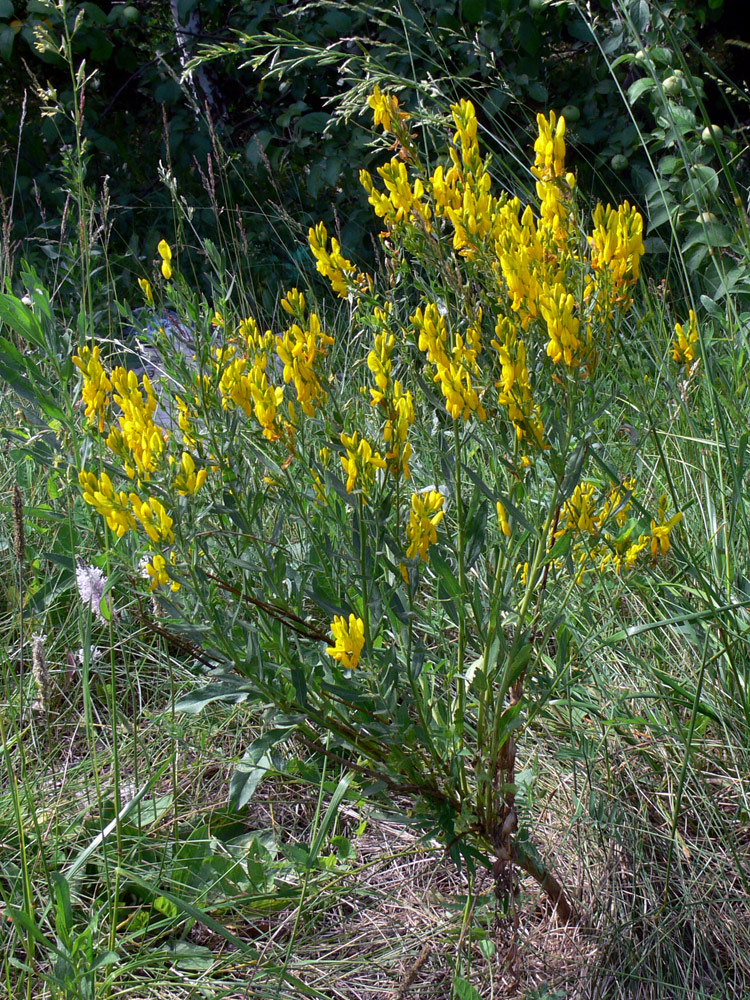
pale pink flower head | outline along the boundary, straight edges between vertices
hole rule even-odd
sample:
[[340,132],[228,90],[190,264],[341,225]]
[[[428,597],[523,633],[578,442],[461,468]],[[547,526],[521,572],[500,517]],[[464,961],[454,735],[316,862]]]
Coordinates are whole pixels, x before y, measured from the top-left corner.
[[[78,559],[76,571],[76,584],[82,604],[91,609],[92,614],[102,621],[106,620],[101,610],[101,601],[108,583],[108,579],[99,568],[93,565],[89,565]],[[107,606],[110,607],[108,598]]]

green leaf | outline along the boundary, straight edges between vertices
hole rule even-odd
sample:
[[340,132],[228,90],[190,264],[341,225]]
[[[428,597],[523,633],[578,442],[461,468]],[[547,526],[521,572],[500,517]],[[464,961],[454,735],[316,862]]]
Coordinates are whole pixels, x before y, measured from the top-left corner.
[[646,77],[635,81],[629,88],[627,93],[629,102],[633,104],[642,96],[656,87],[656,81],[650,77]]
[[469,981],[457,975],[454,977],[453,986],[454,994],[457,1000],[482,1000],[481,996],[474,986]]
[[15,296],[5,293],[0,293],[0,322],[4,323],[24,340],[42,349],[46,348],[41,327],[33,313]]
[[571,536],[568,532],[559,537],[545,558],[546,565],[567,554],[571,544]]
[[461,11],[463,20],[470,25],[476,25],[483,17],[485,13],[485,0],[462,0],[462,4]]
[[329,805],[317,831],[315,838],[310,847],[309,858],[309,863],[313,864],[317,858],[324,842],[338,814],[339,807],[347,792],[353,777],[353,772],[349,772],[341,778],[331,798]]
[[498,734],[497,744],[498,748],[502,748],[511,734],[513,732],[520,727],[523,721],[521,714],[523,706],[523,699],[506,708],[501,715],[497,732]]
[[169,946],[168,951],[173,954],[175,968],[186,971],[203,972],[210,970],[214,963],[214,957],[211,949],[203,945],[198,945],[188,941],[177,941]]
[[236,705],[246,701],[249,696],[254,693],[254,688],[245,680],[238,678],[228,678],[220,681],[208,684],[189,693],[178,700],[175,705],[175,710],[189,714],[199,714],[205,706],[213,702],[222,702]]
[[487,517],[487,505],[480,502],[477,508],[466,522],[464,529],[464,536],[465,548],[464,553],[465,567],[467,571],[471,569],[485,550],[485,536]]
[[184,25],[188,17],[197,6],[198,6],[199,0],[178,0],[177,5],[177,16],[180,23]]
[[153,900],[153,908],[164,915],[171,919],[175,919],[179,916],[180,912],[179,908],[172,900],[168,899],[164,896],[160,895]]
[[719,184],[719,177],[716,171],[710,166],[703,164],[695,164],[690,168],[690,172],[697,182],[698,188],[698,192],[701,193],[706,190],[712,194],[717,192]]
[[7,61],[10,59],[12,52],[14,43],[15,33],[10,26],[4,24],[0,26],[0,59]]
[[297,123],[297,126],[301,132],[320,133],[324,130],[330,119],[329,115],[324,112],[311,112],[302,116]]
[[14,17],[14,5],[12,0],[0,0],[0,17]]
[[271,758],[268,752],[260,749],[253,745],[248,750],[232,776],[230,782],[229,801],[230,807],[236,810],[242,809],[251,799],[260,783],[273,768]]

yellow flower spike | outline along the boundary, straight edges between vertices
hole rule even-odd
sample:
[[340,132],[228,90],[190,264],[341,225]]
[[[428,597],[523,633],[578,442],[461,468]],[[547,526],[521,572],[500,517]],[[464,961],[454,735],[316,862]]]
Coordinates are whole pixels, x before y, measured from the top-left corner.
[[[300,322],[304,324],[295,323],[277,340],[276,353],[283,365],[283,378],[285,385],[293,381],[297,394],[297,400],[303,412],[309,416],[314,416],[316,406],[328,398],[317,370],[319,364],[318,360],[326,356],[328,346],[334,343],[333,339],[322,330],[317,313],[311,312],[307,318],[302,318]],[[291,399],[289,405],[292,422],[296,422]]]
[[100,515],[104,517],[109,527],[120,539],[130,530],[136,531],[137,523],[129,508],[129,497],[123,492],[116,493],[109,477],[104,471],[98,479],[93,473],[82,470],[79,473],[79,483],[82,489],[84,501],[95,508]]
[[401,111],[398,99],[395,95],[386,94],[381,92],[379,87],[376,83],[372,93],[368,98],[368,105],[373,111],[374,125],[382,125],[384,131],[392,131],[393,122],[407,121],[410,117],[408,113]]
[[615,301],[628,304],[627,289],[636,283],[640,274],[640,259],[645,252],[643,241],[643,218],[635,208],[626,201],[615,210],[608,204],[606,208],[599,203],[593,213],[594,230],[588,240],[591,250],[591,264],[600,279],[606,275],[611,285]]
[[675,326],[675,338],[672,345],[672,357],[675,362],[684,365],[686,377],[690,374],[691,369],[696,359],[696,352],[695,347],[699,338],[699,332],[695,312],[691,309],[689,313],[689,319],[686,330],[679,322]]
[[335,616],[330,628],[335,645],[327,647],[328,655],[338,661],[347,669],[353,670],[357,667],[365,644],[364,627],[364,620],[350,613],[348,624],[343,616]]
[[367,359],[368,367],[373,374],[377,389],[370,389],[372,406],[383,402],[391,384],[390,376],[392,364],[391,357],[395,344],[395,335],[382,332],[374,337],[374,348],[369,353]]
[[163,238],[159,243],[157,249],[159,254],[162,259],[161,271],[165,280],[170,280],[172,276],[172,269],[171,265],[172,257],[172,252],[168,243]]
[[154,299],[152,287],[150,281],[145,278],[139,278],[138,283],[148,304],[154,305]]
[[577,367],[584,359],[586,345],[579,339],[580,321],[575,314],[576,302],[572,295],[561,284],[557,283],[543,293],[540,300],[540,311],[546,323],[549,340],[547,347],[547,354],[556,364],[562,360],[570,367]]
[[413,493],[412,498],[412,505],[406,533],[409,543],[406,554],[407,558],[412,559],[420,556],[425,562],[429,561],[428,547],[437,541],[437,527],[444,515],[443,506],[445,497],[438,491],[430,490],[425,493]]
[[341,443],[346,450],[346,454],[341,456],[341,462],[343,469],[347,476],[346,490],[351,493],[359,481],[362,493],[366,496],[374,480],[376,471],[386,467],[386,463],[378,451],[373,449],[370,443],[356,432],[352,436],[342,432],[340,436]]
[[[306,310],[306,302],[304,294],[296,288],[291,288],[281,300],[280,305],[285,312],[303,322]],[[315,235],[316,241],[318,236],[322,236],[322,247],[325,246],[326,237],[325,228],[322,223],[310,232]],[[316,246],[320,246],[320,244],[316,242]],[[319,231],[322,227],[322,233]]]
[[81,395],[82,401],[85,405],[85,414],[86,418],[97,425],[100,433],[104,433],[107,413],[109,409],[112,384],[101,362],[99,347],[95,345],[93,348],[83,347],[72,358],[73,364],[83,373],[83,383]]
[[173,520],[167,513],[165,508],[158,499],[151,497],[146,501],[142,501],[136,493],[132,492],[129,497],[132,510],[140,522],[151,541],[155,543],[164,542],[171,545],[174,541],[174,534],[172,530]]
[[355,265],[341,254],[339,241],[332,237],[330,252],[327,247],[329,237],[323,222],[310,229],[308,235],[309,244],[316,261],[316,270],[330,281],[332,288],[340,298],[345,298],[352,292],[360,292],[369,287],[370,283],[367,276],[357,271]]
[[106,442],[111,451],[123,460],[131,478],[137,473],[142,479],[148,479],[164,453],[169,433],[155,423],[153,418],[157,407],[157,402],[148,377],[144,374],[141,385],[135,372],[119,367],[112,372],[111,380],[114,392],[113,401],[121,412],[118,421],[118,426],[112,428]]
[[533,174],[540,180],[549,181],[564,176],[566,150],[564,138],[566,127],[564,116],[557,117],[554,111],[550,111],[549,120],[541,113],[537,115],[538,137],[533,145],[536,156],[535,163],[531,169]]
[[412,453],[412,447],[407,438],[409,428],[414,422],[415,418],[412,393],[408,391],[404,393],[400,382],[396,380],[392,387],[392,396],[388,403],[388,417],[383,433],[388,449],[385,456],[389,470],[396,477],[402,475],[407,481],[411,476],[409,463]]

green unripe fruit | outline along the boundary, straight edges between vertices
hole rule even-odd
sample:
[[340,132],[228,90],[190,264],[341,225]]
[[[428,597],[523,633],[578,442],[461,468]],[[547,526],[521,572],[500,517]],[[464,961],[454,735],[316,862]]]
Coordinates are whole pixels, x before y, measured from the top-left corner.
[[126,23],[136,23],[140,18],[140,12],[136,6],[128,5],[122,9],[122,16]]
[[664,93],[669,97],[673,97],[679,95],[682,89],[682,81],[675,75],[666,78],[662,85]]
[[704,143],[709,143],[713,140],[720,140],[723,134],[722,128],[717,124],[711,124],[704,128],[701,134],[701,138]]
[[581,115],[580,109],[575,105],[570,104],[563,107],[561,113],[567,123],[572,123],[576,122],[580,119]]
[[610,161],[610,166],[613,171],[617,173],[621,173],[626,170],[629,164],[628,158],[622,154],[615,154]]
[[544,10],[547,4],[547,0],[529,0],[529,9],[532,13],[537,12]]

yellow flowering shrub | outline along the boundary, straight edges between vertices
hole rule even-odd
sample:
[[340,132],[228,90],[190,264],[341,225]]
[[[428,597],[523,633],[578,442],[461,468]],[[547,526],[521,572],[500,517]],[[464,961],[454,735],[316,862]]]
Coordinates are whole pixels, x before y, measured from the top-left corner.
[[[81,470],[84,502],[98,512],[118,539],[128,537],[145,547],[144,580],[203,601],[211,641],[254,684],[258,699],[328,731],[371,766],[424,793],[433,821],[441,823],[447,843],[477,836],[484,849],[522,859],[520,840],[511,847],[515,746],[509,735],[523,723],[525,679],[548,668],[546,643],[535,639],[563,618],[578,588],[638,586],[639,575],[668,569],[682,517],[664,497],[651,516],[649,488],[618,469],[595,437],[608,392],[605,360],[634,302],[643,253],[643,219],[630,204],[595,207],[589,220],[581,203],[575,176],[567,169],[566,128],[562,115],[538,115],[529,201],[496,189],[491,156],[481,150],[480,125],[471,101],[452,106],[444,153],[427,163],[396,97],[375,88],[367,103],[387,135],[381,146],[389,159],[360,180],[382,229],[380,274],[363,274],[321,223],[309,229],[309,247],[317,271],[340,302],[345,334],[337,341],[330,331],[337,328],[308,290],[288,290],[272,330],[226,301],[194,303],[182,275],[172,273],[172,251],[164,242],[158,247],[169,295],[183,296],[206,336],[190,377],[181,374],[167,428],[155,421],[163,403],[147,378],[119,368],[109,372],[95,348],[81,348],[74,360],[91,433],[128,488],[115,486],[107,473]],[[696,326],[676,327],[673,360],[687,368],[695,361]],[[526,869],[547,884],[531,858]],[[435,820],[436,800],[449,819]]]

